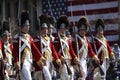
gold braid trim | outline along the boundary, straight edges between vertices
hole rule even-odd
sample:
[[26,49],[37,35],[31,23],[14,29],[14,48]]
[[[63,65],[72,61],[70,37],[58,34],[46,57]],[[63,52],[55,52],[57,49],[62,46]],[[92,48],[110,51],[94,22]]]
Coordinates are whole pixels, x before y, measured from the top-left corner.
[[27,53],[31,54],[30,55],[31,60],[32,58],[32,54],[29,48],[26,46],[23,51],[22,60],[22,62],[23,64]]

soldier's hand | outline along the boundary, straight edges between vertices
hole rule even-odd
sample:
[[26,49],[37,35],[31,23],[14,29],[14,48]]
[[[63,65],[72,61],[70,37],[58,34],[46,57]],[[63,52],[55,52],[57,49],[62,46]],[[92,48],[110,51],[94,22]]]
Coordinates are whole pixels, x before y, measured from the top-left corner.
[[43,56],[42,58],[42,61],[43,65],[46,65],[46,60]]
[[95,64],[99,65],[100,64],[100,60],[98,59],[93,61],[95,61]]
[[59,67],[60,66],[62,65],[61,61],[57,63]]
[[43,62],[39,62],[38,67],[39,65],[40,70],[42,70],[44,65],[44,63]]
[[61,57],[61,62],[64,63],[67,61],[63,58],[65,57]]
[[80,65],[80,61],[77,59],[73,62],[77,65]]
[[114,62],[115,62],[115,57],[113,57],[115,56],[111,57],[111,61]]
[[15,65],[16,71],[19,71],[21,68],[19,63],[18,63]]

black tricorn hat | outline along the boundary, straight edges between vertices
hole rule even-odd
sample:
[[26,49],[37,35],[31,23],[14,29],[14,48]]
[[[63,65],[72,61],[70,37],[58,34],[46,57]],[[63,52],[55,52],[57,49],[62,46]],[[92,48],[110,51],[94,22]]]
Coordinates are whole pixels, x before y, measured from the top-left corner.
[[55,21],[53,17],[52,16],[48,16],[48,27],[49,27],[53,28],[55,25]]
[[58,29],[62,28],[66,28],[66,30],[69,26],[69,21],[67,16],[65,15],[63,15],[59,17],[57,21],[57,27]]
[[95,26],[95,31],[96,31],[99,29],[97,28],[101,26],[103,29],[103,31],[105,27],[104,22],[102,19],[97,19]]
[[28,26],[29,24],[30,20],[28,11],[24,11],[21,13],[21,17],[20,24],[22,26],[27,24]]
[[87,18],[88,17],[82,16],[79,20],[77,24],[78,30],[83,29],[85,29],[87,31],[89,28],[89,22]]
[[48,28],[48,19],[47,15],[43,14],[39,16],[40,24],[39,28],[40,26],[40,29],[47,28]]

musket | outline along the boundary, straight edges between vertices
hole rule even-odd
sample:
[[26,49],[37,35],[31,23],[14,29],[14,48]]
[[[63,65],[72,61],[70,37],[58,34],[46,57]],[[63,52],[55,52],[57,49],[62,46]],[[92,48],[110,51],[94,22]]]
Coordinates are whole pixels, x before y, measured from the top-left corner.
[[9,20],[8,24],[9,22],[9,27],[10,37],[11,39],[9,41],[11,45],[12,42],[12,31],[11,27],[12,29],[11,23],[11,19],[9,17],[8,22]]
[[[61,48],[61,53],[63,57],[64,55],[63,47],[62,44],[62,40],[61,42],[59,31],[57,31],[58,36]],[[65,63],[65,64],[67,68],[68,73],[69,75],[73,73],[72,72],[70,68],[66,62]]]
[[[39,33],[40,44],[40,50],[43,55],[42,50],[42,46],[41,37],[41,33],[40,35]],[[45,76],[42,68],[42,72],[43,80],[47,80],[45,78]],[[40,34],[41,30],[41,27],[39,27],[39,32]],[[39,22],[40,22],[40,21],[39,20]]]
[[[95,44],[94,39],[94,35],[93,37],[92,32],[90,26],[89,27],[90,35],[92,40],[95,51],[97,53],[96,45]],[[100,66],[100,63],[99,66],[98,65],[100,72],[101,73],[99,74],[104,75],[104,73]],[[86,7],[84,4],[83,6],[85,14],[85,16],[87,16]]]
[[[79,49],[79,45],[78,42],[77,33],[75,29],[75,25],[73,28],[74,28],[75,39],[76,47],[78,57],[79,59],[79,51],[78,53]],[[81,62],[79,60],[80,64],[76,64],[78,65],[79,72],[78,70],[79,73],[79,76],[82,77],[83,77],[81,69]],[[74,24],[73,23],[73,25],[74,25]]]
[[[89,30],[91,38],[94,48],[96,55],[97,53],[97,50],[96,45],[94,40],[94,36],[93,35],[90,27],[89,26]],[[104,72],[101,68],[100,64],[98,64],[98,65],[100,72],[101,75],[104,75]],[[98,56],[99,55],[97,55],[97,56]]]
[[[38,20],[38,11],[37,14],[37,19],[39,30],[39,37],[40,49],[39,49],[42,54],[42,45],[40,31],[41,33],[41,24],[40,26],[41,23],[39,18]],[[42,69],[42,74],[43,80],[47,80],[45,78],[45,75],[43,71],[43,67]],[[36,10],[37,12],[37,9]]]
[[[57,29],[56,28],[58,36],[60,42],[62,55],[65,56],[63,55],[64,53],[61,40],[60,37],[60,35]],[[48,0],[48,4],[51,12],[51,14],[53,17],[56,24],[56,20],[54,16],[53,15],[53,13],[51,7],[50,1]],[[69,67],[65,61],[65,64],[67,68],[68,74],[72,74],[72,72],[70,68]]]
[[[78,57],[79,59],[79,52],[78,54],[79,48],[78,42],[77,35],[75,24],[73,21],[73,29],[75,36],[75,40],[77,52]],[[82,77],[83,77],[82,72],[80,68],[81,67],[79,63],[78,66],[79,71],[77,72],[79,72],[79,76]],[[73,16],[72,7],[71,8],[71,15],[73,19]],[[72,2],[69,4],[72,6]],[[81,63],[80,60],[79,62]]]
[[[18,66],[21,66],[21,30],[19,28],[19,45],[18,43],[19,47],[19,59],[18,57],[19,62]],[[21,5],[20,7],[21,3],[21,0],[19,0],[18,11],[18,27],[22,26],[19,24],[21,23],[20,18],[20,12],[21,10],[20,9]],[[16,75],[18,75],[15,77],[18,77],[18,80],[22,80],[21,77],[21,72],[22,71],[18,70]]]

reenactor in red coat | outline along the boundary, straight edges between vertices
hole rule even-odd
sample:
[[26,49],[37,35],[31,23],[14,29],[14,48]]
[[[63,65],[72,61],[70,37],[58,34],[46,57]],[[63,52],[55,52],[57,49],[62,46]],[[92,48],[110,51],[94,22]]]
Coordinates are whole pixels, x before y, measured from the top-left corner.
[[[51,39],[48,35],[48,26],[47,22],[48,24],[47,19],[49,18],[45,15],[42,15],[38,18],[40,18],[40,22],[41,26],[40,24],[39,36],[37,36],[34,40],[35,43],[37,47],[42,53],[42,54],[45,58],[46,60],[46,64],[43,68],[43,72],[45,79],[46,80],[52,80],[52,73],[51,75],[52,69],[52,61],[55,60],[55,61],[60,67],[61,63],[61,62],[55,49]],[[37,66],[36,64],[35,68],[36,72],[35,70],[35,76],[37,80],[43,80],[42,77],[42,72]],[[51,33],[50,36],[52,36]]]
[[12,74],[12,66],[13,68],[12,61],[13,57],[12,56],[12,44],[10,42],[10,36],[11,36],[8,30],[5,30],[3,33],[2,38],[4,46],[4,52],[6,56],[5,61],[5,68],[6,66],[5,73],[5,79],[8,79],[9,80],[9,76],[13,75]]
[[[23,11],[25,12],[22,12],[21,17],[20,24],[19,26],[20,32],[15,35],[14,38],[13,43],[13,47],[12,51],[14,60],[14,64],[16,68],[17,69],[19,70],[16,70],[20,72],[18,74],[20,79],[21,77],[22,79],[20,80],[32,80],[31,71],[33,62],[33,58],[39,67],[43,67],[45,60],[45,59],[42,55],[38,48],[35,45],[33,41],[33,39],[28,33],[30,26],[29,21],[30,21],[28,12],[27,11]],[[21,75],[19,74],[20,73],[21,73]]]
[[55,24],[54,18],[52,16],[48,16],[48,37],[50,37],[51,41],[54,41],[55,37],[51,34],[53,34],[53,31]]
[[63,80],[74,80],[74,73],[73,66],[71,64],[71,60],[76,61],[74,62],[78,61],[77,58],[77,57],[74,52],[72,46],[72,44],[70,40],[66,35],[66,30],[68,29],[69,23],[68,19],[66,15],[62,15],[62,17],[61,15],[57,21],[57,25],[58,37],[56,37],[56,39],[54,41],[55,48],[57,52],[58,54],[59,52],[59,56],[62,61],[63,64],[60,68],[60,79]]
[[95,53],[92,48],[91,45],[91,44],[86,36],[87,30],[88,32],[89,24],[88,19],[84,16],[82,16],[78,22],[77,27],[78,30],[76,34],[75,33],[75,38],[73,40],[73,48],[76,54],[79,59],[80,65],[81,63],[80,69],[82,73],[82,77],[81,75],[79,79],[81,80],[85,80],[87,76],[87,61],[88,57],[91,57],[94,61],[95,59],[96,63],[99,61],[96,55],[95,54]]
[[[109,61],[110,57],[112,59],[114,59],[114,54],[111,48],[110,47],[109,43],[108,42],[104,36],[104,30],[105,26],[103,20],[102,19],[98,19],[96,22],[95,29],[96,34],[94,38],[94,43],[95,45],[94,50],[95,50],[98,57],[100,61],[100,66],[102,70],[104,73],[105,74],[100,76],[104,79],[102,80],[105,80],[106,74],[106,72],[109,66]],[[97,78],[96,80],[98,80]]]
[[[56,35],[55,34],[57,33],[53,33],[53,29],[54,31],[55,29],[54,25],[55,27],[55,21],[54,17],[48,15],[48,36],[52,42],[54,42]],[[53,64],[56,62],[53,60],[52,69],[52,73],[51,71],[52,77],[53,80],[59,79],[58,78],[59,73],[56,71],[58,71],[58,67],[60,67],[55,65],[57,64]]]

